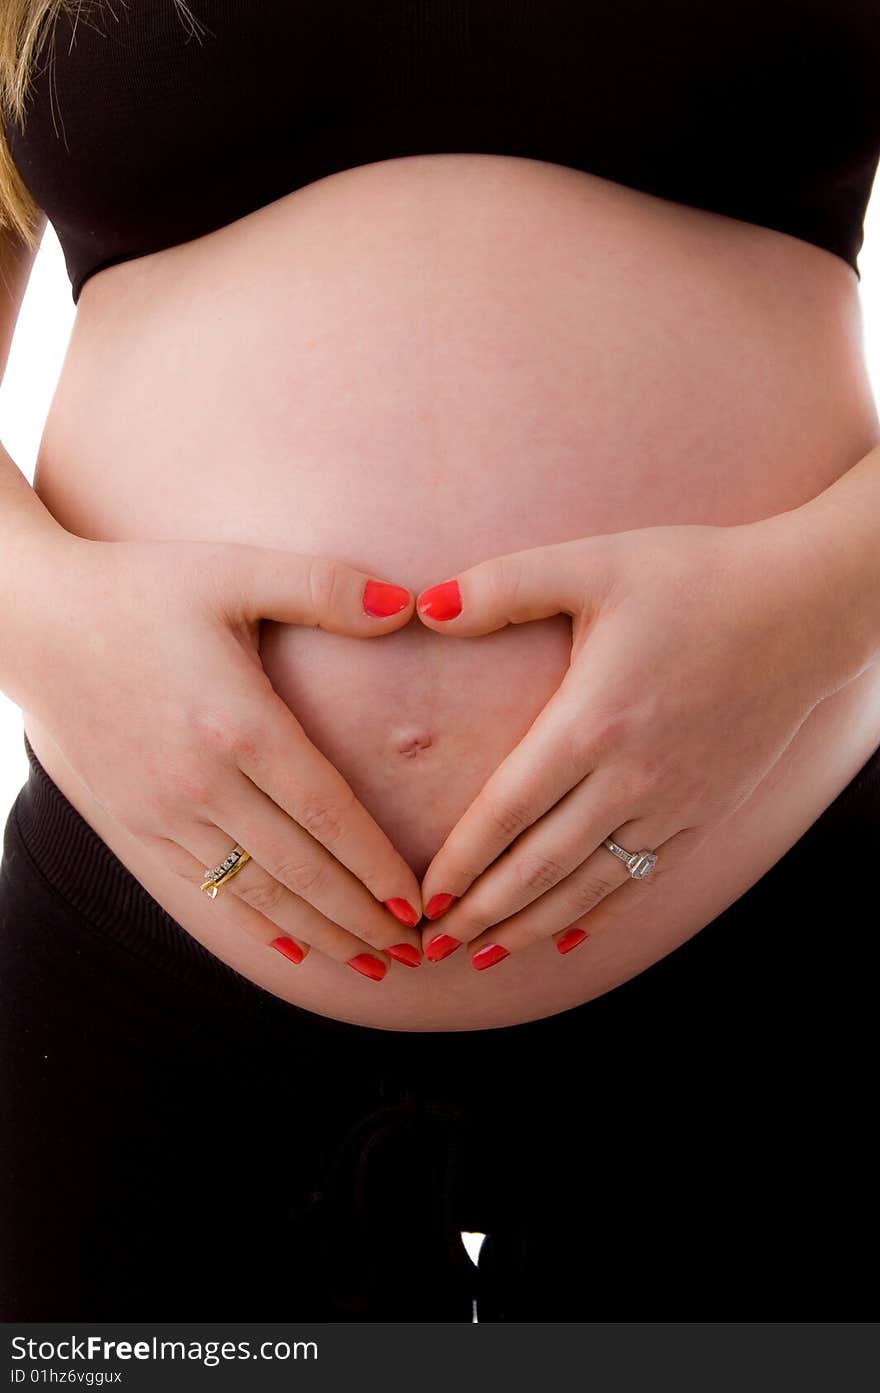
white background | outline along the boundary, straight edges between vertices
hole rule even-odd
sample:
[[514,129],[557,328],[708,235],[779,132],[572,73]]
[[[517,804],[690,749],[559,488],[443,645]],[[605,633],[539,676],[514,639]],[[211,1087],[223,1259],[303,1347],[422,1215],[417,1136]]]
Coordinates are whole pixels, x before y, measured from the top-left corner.
[[[31,483],[41,435],[57,380],[75,312],[60,247],[51,226],[47,228],[23,303],[5,377],[0,392],[0,439]],[[868,362],[875,393],[880,400],[880,188],[876,189],[868,209],[863,250],[859,257]],[[26,777],[27,765],[22,743],[22,724],[19,710],[0,692],[0,829],[5,821],[12,800]]]

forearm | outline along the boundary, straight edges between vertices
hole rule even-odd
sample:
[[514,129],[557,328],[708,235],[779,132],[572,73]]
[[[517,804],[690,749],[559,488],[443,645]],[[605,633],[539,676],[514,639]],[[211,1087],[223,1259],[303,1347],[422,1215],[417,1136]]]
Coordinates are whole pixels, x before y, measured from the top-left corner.
[[15,676],[21,666],[29,627],[40,623],[40,604],[53,604],[53,578],[60,568],[59,544],[68,544],[74,539],[55,519],[29,484],[4,447],[0,444],[0,689],[12,696],[17,686]]
[[5,592],[14,558],[30,548],[33,543],[53,537],[69,536],[50,513],[6,450],[0,442],[0,584]]
[[793,544],[792,563],[799,569],[808,603],[816,608],[800,617],[817,636],[825,636],[837,673],[844,682],[851,680],[880,658],[880,445],[876,446],[823,492],[797,508],[771,519],[785,528]]

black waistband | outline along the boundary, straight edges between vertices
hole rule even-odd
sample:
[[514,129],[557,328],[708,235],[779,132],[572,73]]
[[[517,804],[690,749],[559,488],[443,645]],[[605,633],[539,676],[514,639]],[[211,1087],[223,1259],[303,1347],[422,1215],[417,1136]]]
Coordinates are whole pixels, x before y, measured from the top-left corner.
[[[255,984],[216,957],[166,913],[70,803],[40,763],[24,735],[30,774],[12,809],[19,834],[43,876],[71,908],[131,952],[149,958],[156,966],[192,987],[240,1010],[257,1012],[267,1026],[275,1022],[286,1031],[296,1022],[361,1044],[367,1036],[386,1038],[400,1034],[336,1020],[288,1003]],[[876,817],[880,801],[880,746],[794,846],[731,909],[744,908],[755,889],[788,877],[797,879],[804,864],[809,864],[825,841],[850,827],[855,846],[866,815]],[[552,1021],[559,1030],[592,1002],[541,1020],[480,1031],[424,1032],[456,1040],[513,1035],[540,1035]],[[407,1032],[407,1040],[416,1048],[421,1032]]]

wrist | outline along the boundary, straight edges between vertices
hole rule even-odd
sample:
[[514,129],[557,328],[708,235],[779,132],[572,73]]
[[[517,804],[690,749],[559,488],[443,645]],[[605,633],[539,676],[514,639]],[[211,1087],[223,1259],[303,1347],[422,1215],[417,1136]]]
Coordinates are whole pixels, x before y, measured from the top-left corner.
[[84,574],[87,551],[97,545],[66,531],[57,525],[20,531],[4,550],[4,565],[1,577],[3,602],[0,606],[0,689],[16,704],[26,710],[36,696],[34,686],[51,679],[52,670],[57,668],[50,651],[54,645],[72,643],[77,612],[78,575]]
[[878,573],[877,548],[869,548],[867,534],[863,537],[847,526],[847,513],[838,500],[825,493],[794,509],[745,525],[759,543],[756,578],[760,577],[762,566],[779,576],[790,624],[798,629],[809,669],[813,673],[820,701],[854,680],[880,657],[880,577]]

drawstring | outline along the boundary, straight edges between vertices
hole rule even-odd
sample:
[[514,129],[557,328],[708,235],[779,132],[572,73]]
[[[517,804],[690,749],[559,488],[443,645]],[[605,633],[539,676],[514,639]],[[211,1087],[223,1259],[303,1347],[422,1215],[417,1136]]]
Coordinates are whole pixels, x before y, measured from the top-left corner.
[[370,1160],[374,1157],[377,1144],[397,1129],[404,1129],[418,1141],[423,1139],[426,1125],[430,1120],[441,1119],[447,1124],[445,1132],[446,1154],[443,1175],[442,1196],[444,1219],[451,1220],[455,1204],[458,1167],[458,1131],[465,1124],[467,1115],[461,1106],[442,1100],[423,1100],[415,1092],[407,1090],[401,1103],[386,1105],[370,1114],[343,1142],[342,1151],[349,1145],[354,1145],[360,1130],[365,1127],[369,1129],[358,1152],[354,1181],[356,1211],[359,1222],[363,1223],[367,1217],[367,1176]]
[[[371,1181],[400,1186],[406,1232],[417,1245],[420,1217],[427,1214],[431,1235],[437,1235],[437,1205],[448,1261],[468,1280],[474,1270],[456,1227],[460,1169],[459,1139],[470,1123],[467,1110],[446,1099],[421,1096],[414,1088],[404,1087],[397,1101],[385,1102],[357,1121],[346,1133],[334,1152],[321,1184],[311,1190],[305,1211],[290,1217],[312,1224],[325,1269],[324,1277],[336,1303],[350,1310],[365,1310],[376,1287],[389,1272],[382,1266],[383,1246],[390,1241],[387,1206],[371,1204]],[[397,1163],[386,1160],[386,1169],[379,1168],[392,1139],[406,1143]],[[428,1139],[441,1129],[440,1144],[429,1150]],[[435,1178],[437,1160],[443,1162],[438,1194]],[[381,1075],[378,1081],[380,1097],[386,1092],[387,1079]],[[430,1176],[426,1178],[419,1170],[419,1163],[430,1163]],[[407,1274],[396,1272],[396,1283]]]

